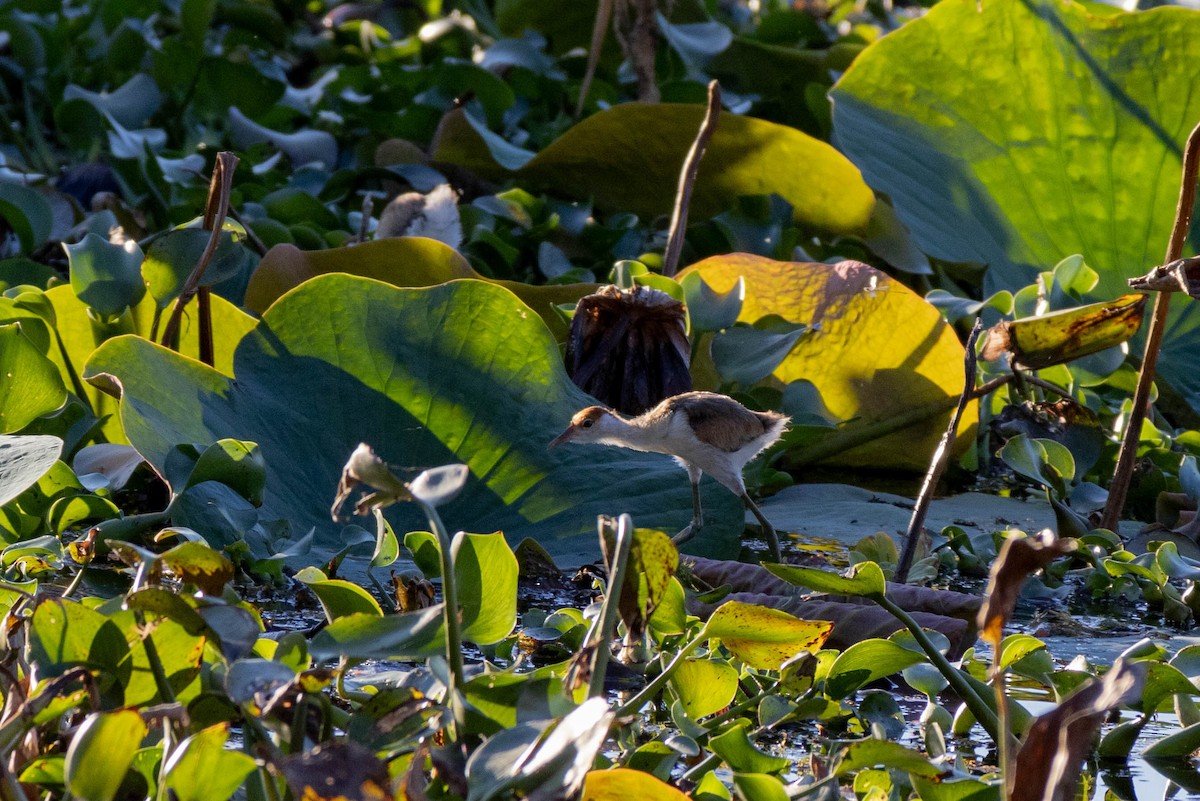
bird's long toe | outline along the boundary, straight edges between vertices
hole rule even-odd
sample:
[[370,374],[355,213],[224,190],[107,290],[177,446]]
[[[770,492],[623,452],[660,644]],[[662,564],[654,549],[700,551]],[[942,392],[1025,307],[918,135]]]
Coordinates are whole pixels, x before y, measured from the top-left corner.
[[694,520],[693,522],[677,533],[671,538],[673,543],[677,544],[681,544],[691,539],[695,534],[699,527]]

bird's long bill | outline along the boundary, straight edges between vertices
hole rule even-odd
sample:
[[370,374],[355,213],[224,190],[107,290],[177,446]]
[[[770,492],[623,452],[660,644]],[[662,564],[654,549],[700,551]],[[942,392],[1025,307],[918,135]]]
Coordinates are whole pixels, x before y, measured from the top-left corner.
[[577,429],[573,426],[569,426],[566,430],[552,441],[548,446],[548,448],[555,448],[571,440],[573,437]]

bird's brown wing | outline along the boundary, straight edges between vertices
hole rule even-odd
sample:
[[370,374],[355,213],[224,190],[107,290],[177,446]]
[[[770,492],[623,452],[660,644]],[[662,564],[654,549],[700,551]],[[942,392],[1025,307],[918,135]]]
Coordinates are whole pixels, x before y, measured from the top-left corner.
[[699,439],[727,452],[737,451],[765,432],[766,426],[759,415],[726,396],[710,393],[694,392],[678,397],[676,412],[681,410],[686,413],[688,423]]

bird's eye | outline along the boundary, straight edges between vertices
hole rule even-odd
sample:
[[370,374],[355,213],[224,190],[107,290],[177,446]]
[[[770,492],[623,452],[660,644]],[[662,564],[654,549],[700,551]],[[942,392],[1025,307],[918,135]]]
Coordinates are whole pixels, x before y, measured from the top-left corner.
[[589,428],[593,426],[594,420],[588,419],[583,421],[581,425],[584,428]]

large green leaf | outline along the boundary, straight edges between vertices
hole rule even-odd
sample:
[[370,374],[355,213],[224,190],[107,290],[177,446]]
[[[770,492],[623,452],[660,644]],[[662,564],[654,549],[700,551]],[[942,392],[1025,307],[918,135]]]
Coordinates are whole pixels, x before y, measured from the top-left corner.
[[[110,375],[122,387],[121,416],[129,441],[161,472],[176,442],[210,443],[225,437],[257,442],[267,463],[264,514],[289,520],[297,532],[317,527],[318,552],[336,548],[338,526],[330,521],[328,509],[343,463],[359,442],[368,442],[388,462],[411,467],[465,463],[472,473],[461,495],[441,509],[451,530],[503,531],[512,543],[533,535],[553,554],[578,559],[595,551],[595,516],[630,512],[639,525],[674,532],[691,519],[691,496],[686,476],[665,457],[601,447],[546,448],[576,410],[595,402],[568,380],[555,343],[539,318],[505,289],[478,281],[460,281],[425,289],[401,289],[363,278],[331,274],[311,280],[279,299],[238,345],[232,362],[236,379],[135,337],[118,337],[99,348],[86,367],[88,376]],[[708,522],[696,542],[695,551],[728,554],[736,549],[744,515],[733,495],[707,481],[703,487]],[[399,531],[425,528],[413,509],[401,504],[389,510]]]
[[[1125,278],[1144,273],[1162,259],[1178,196],[1182,145],[1200,115],[1200,94],[1194,92],[1196,58],[1200,57],[1200,12],[1178,8],[1092,17],[1082,5],[1051,0],[949,0],[864,51],[834,89],[836,139],[875,189],[888,194],[920,246],[939,258],[988,264],[988,291],[1022,286],[1069,254],[1080,253],[1101,275],[1094,295],[1110,299],[1126,290]],[[1185,366],[1194,359],[1197,315],[1177,302],[1180,315],[1168,337],[1162,373],[1193,398],[1200,395],[1200,371]]]
[[[648,217],[671,213],[680,171],[706,110],[699,105],[628,103],[616,106],[585,119],[519,167],[514,155],[499,151],[462,112],[455,119],[454,136],[443,130],[433,158],[466,166],[488,177],[501,178],[511,170],[521,184],[592,199],[599,209],[629,211]],[[691,204],[691,213],[698,218],[713,216],[729,208],[736,196],[776,193],[792,205],[795,222],[832,233],[863,233],[869,222],[875,198],[855,166],[831,146],[793,128],[724,112],[702,160]]]
[[52,362],[39,352],[22,331],[20,324],[0,325],[0,434],[18,431],[40,416],[58,410],[66,400],[66,390]]

